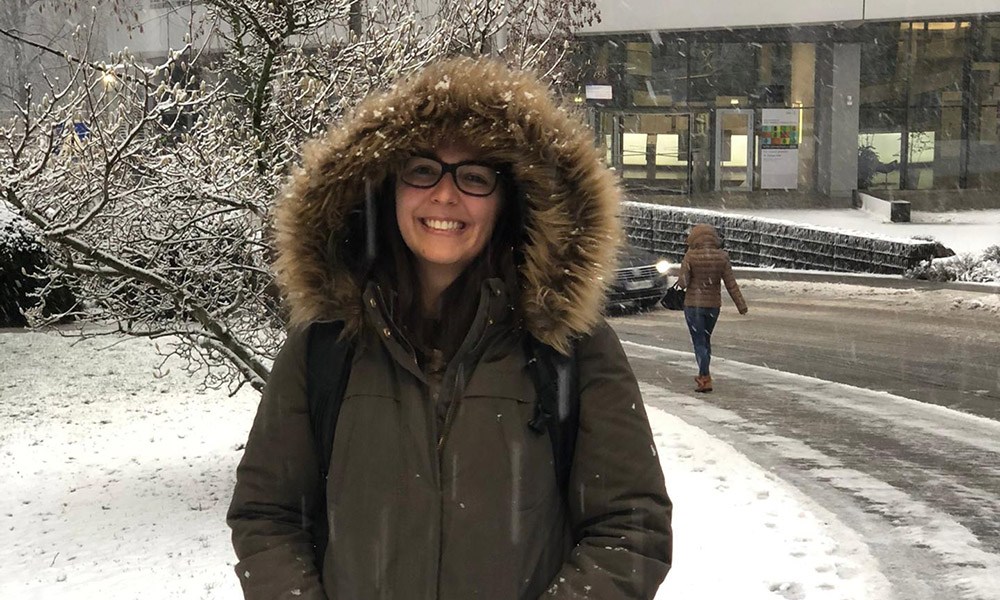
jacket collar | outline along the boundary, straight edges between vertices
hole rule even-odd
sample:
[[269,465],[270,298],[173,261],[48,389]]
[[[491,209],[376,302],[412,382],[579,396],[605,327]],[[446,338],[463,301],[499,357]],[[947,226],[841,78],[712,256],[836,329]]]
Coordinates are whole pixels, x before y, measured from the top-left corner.
[[[501,280],[488,278],[481,286],[478,302],[479,306],[470,328],[456,354],[464,359],[471,356],[477,359],[481,356],[490,342],[501,335],[506,335],[518,325],[514,322],[514,309]],[[392,356],[394,360],[421,380],[425,380],[425,375],[419,365],[413,344],[392,318],[392,292],[371,281],[366,287],[363,295],[365,318]]]

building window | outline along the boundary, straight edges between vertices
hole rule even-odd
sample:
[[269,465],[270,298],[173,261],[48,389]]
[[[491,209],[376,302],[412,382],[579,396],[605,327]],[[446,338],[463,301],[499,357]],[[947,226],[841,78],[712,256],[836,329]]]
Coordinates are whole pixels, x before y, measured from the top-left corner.
[[[999,27],[995,19],[984,18],[975,21],[961,20],[880,24],[867,27],[862,48],[861,99],[859,150],[859,185],[896,189],[938,189],[962,187],[988,187],[997,185],[1000,160],[997,104],[1000,97]],[[882,170],[869,177],[874,166]]]

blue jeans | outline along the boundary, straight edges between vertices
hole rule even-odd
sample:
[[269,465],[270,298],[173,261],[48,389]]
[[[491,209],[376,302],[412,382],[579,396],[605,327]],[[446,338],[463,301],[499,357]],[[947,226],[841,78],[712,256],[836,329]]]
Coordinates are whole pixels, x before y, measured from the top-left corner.
[[720,312],[720,308],[694,307],[684,307],[685,316],[691,337],[700,377],[710,375],[709,367],[711,356],[711,336],[718,319]]

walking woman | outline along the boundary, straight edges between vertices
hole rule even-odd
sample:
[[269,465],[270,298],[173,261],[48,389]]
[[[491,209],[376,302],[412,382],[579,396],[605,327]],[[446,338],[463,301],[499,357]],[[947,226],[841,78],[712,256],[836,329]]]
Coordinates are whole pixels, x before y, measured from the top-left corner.
[[713,388],[710,371],[711,349],[711,337],[718,319],[721,307],[721,283],[723,283],[741,315],[747,314],[748,308],[734,277],[727,252],[721,249],[721,242],[715,228],[708,224],[696,224],[689,233],[687,240],[688,249],[682,261],[678,284],[682,288],[686,288],[684,313],[692,341],[699,372],[695,379],[697,392],[711,392]]
[[[275,267],[290,316],[288,338],[275,362],[239,468],[228,519],[239,564],[235,567],[246,598],[452,600],[487,599],[652,598],[671,565],[671,505],[637,383],[617,338],[600,313],[620,230],[616,215],[620,198],[613,175],[602,165],[587,128],[558,106],[539,80],[483,59],[460,58],[436,63],[362,103],[350,119],[307,147],[303,164],[280,199],[276,214],[278,258]],[[320,470],[307,403],[307,350],[310,324],[340,320],[353,352],[326,473]],[[530,339],[574,358],[573,391],[579,414],[571,466],[565,483],[558,482],[552,439],[533,425],[538,397],[527,350]],[[314,538],[325,515],[329,534]]]

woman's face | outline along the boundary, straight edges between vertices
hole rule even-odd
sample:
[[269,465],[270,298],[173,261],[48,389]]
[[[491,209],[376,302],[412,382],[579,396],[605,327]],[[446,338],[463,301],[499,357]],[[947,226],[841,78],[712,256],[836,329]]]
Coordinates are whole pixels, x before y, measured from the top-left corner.
[[[401,176],[397,175],[395,188],[397,221],[403,240],[416,257],[422,278],[429,276],[438,281],[453,281],[485,248],[492,234],[502,202],[502,191],[498,185],[487,196],[475,196],[464,192],[457,187],[455,176],[462,178],[464,188],[471,189],[484,184],[479,171],[463,172],[458,174],[445,173],[434,187],[420,188],[405,183]],[[478,154],[466,145],[454,142],[441,144],[428,156],[442,163],[453,164],[477,160]],[[417,167],[416,177],[426,177],[431,168],[425,165]]]

